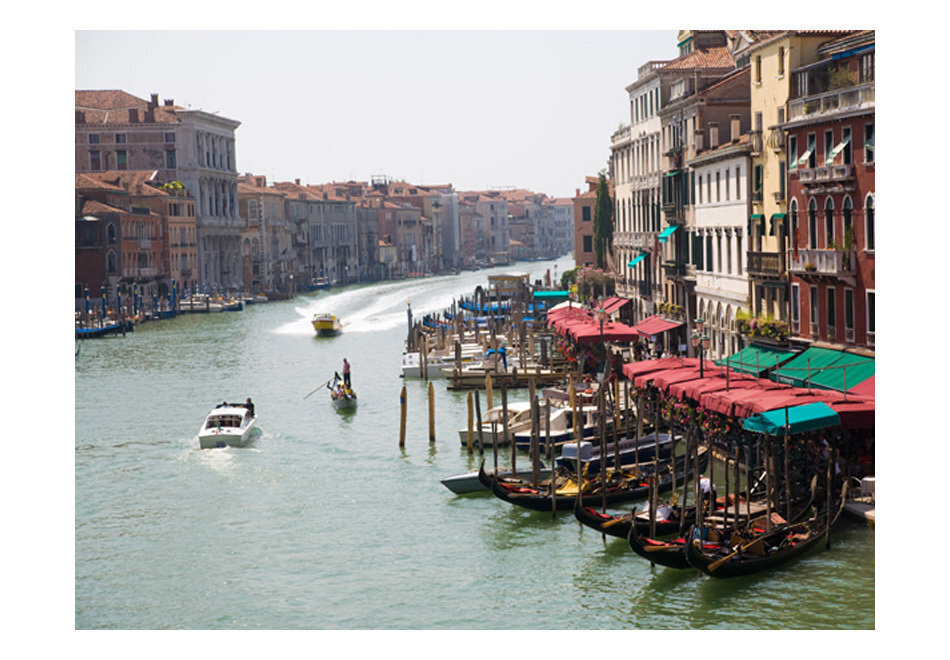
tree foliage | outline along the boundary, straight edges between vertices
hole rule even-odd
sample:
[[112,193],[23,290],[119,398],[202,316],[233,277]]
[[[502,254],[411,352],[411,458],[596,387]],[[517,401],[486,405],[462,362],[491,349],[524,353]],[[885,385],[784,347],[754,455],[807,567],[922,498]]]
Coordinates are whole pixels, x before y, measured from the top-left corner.
[[600,172],[595,202],[593,223],[595,255],[597,268],[604,269],[606,265],[607,252],[612,248],[613,226],[613,204],[609,191],[605,174]]

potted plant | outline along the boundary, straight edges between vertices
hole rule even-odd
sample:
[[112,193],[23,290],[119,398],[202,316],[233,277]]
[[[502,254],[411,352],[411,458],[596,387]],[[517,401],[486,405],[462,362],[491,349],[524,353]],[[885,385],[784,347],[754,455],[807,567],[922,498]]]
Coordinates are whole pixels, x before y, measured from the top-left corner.
[[807,262],[804,267],[806,271],[811,272],[812,272],[816,271],[816,267],[814,263],[810,262]]

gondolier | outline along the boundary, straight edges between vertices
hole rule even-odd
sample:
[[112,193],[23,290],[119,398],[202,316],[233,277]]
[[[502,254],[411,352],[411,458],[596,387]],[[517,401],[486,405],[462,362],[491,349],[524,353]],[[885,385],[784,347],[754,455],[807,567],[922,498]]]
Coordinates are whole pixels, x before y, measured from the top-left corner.
[[700,488],[701,498],[704,502],[704,508],[711,511],[715,511],[716,507],[716,490],[714,485],[709,478],[704,475],[701,476],[699,484]]
[[343,376],[344,384],[347,388],[351,388],[351,381],[350,370],[351,372],[350,364],[345,357],[343,360]]

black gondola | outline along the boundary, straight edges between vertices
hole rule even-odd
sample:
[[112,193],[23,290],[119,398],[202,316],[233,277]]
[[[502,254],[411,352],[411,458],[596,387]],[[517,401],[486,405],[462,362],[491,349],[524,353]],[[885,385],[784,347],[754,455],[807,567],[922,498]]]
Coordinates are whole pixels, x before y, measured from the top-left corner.
[[837,520],[843,507],[847,485],[842,486],[839,502],[808,519],[788,524],[781,524],[769,531],[759,528],[752,528],[753,533],[744,537],[734,536],[729,543],[715,548],[701,542],[705,528],[692,526],[686,538],[691,540],[684,548],[686,562],[709,576],[724,578],[752,574],[775,567],[802,555],[819,544],[825,538],[828,530]]
[[[576,476],[563,469],[556,470],[550,479],[535,483],[506,483],[504,479],[499,480],[484,472],[484,460],[479,471],[479,480],[499,499],[534,511],[572,510],[578,498],[576,493],[557,495],[558,489],[574,482]],[[653,473],[653,462],[622,466],[621,470],[612,472],[606,488],[606,494],[602,491],[599,476],[590,475],[582,479],[580,502],[582,506],[596,506],[631,500],[646,496],[650,489],[649,478]],[[674,481],[673,461],[660,461],[658,465],[658,494],[672,489]],[[686,458],[681,456],[675,460],[676,483],[682,483],[688,469]],[[699,449],[699,459],[700,469],[705,469],[708,457],[704,447]],[[555,489],[553,499],[551,491],[552,483]]]
[[[618,516],[599,512],[592,506],[582,506],[575,504],[574,514],[578,521],[596,531],[619,538],[627,539],[635,518],[639,534],[649,534],[650,524],[648,511],[641,511],[635,514],[627,514]],[[681,518],[685,512],[685,519],[690,520],[695,517],[695,505],[689,505],[683,510],[679,507],[672,507],[674,513],[668,518],[655,520],[655,535],[664,536],[676,533],[680,530]]]
[[684,554],[685,538],[677,538],[665,541],[644,537],[636,525],[630,525],[628,531],[628,542],[631,549],[636,554],[662,566],[679,569],[685,569],[690,567]]

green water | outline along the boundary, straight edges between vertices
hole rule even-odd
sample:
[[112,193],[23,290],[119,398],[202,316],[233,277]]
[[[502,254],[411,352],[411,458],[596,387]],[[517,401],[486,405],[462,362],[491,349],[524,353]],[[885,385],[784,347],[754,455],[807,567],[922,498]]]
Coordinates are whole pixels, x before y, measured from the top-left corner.
[[[650,567],[619,539],[606,540],[565,513],[557,516],[516,509],[488,495],[455,496],[440,484],[440,478],[478,467],[478,460],[460,447],[456,431],[466,424],[466,394],[446,391],[444,381],[436,381],[436,444],[429,444],[424,383],[408,380],[408,431],[405,449],[398,448],[400,364],[408,298],[417,316],[449,307],[454,296],[470,295],[492,270],[461,275],[308,294],[294,300],[250,306],[241,313],[197,314],[143,325],[127,336],[85,341],[76,360],[75,477],[75,627],[83,629],[866,629],[874,628],[874,530],[859,524],[839,524],[830,551],[823,548],[773,573],[721,581],[689,571]],[[199,450],[194,436],[208,411],[222,400],[241,400],[253,396],[263,433],[250,447]],[[326,389],[304,396],[342,367],[347,356],[361,404],[355,414],[333,411]],[[340,315],[346,330],[340,337],[318,340],[308,322],[317,310]],[[526,270],[538,277],[555,262],[538,262],[496,271]]]

